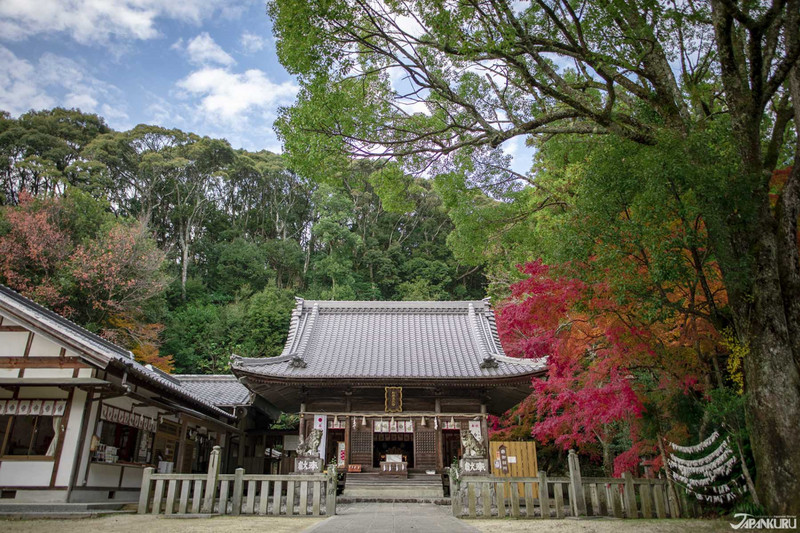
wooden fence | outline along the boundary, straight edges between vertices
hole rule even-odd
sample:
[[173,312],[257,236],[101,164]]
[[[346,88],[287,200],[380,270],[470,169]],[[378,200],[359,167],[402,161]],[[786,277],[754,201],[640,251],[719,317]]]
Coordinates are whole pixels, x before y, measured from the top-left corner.
[[244,469],[237,469],[235,474],[219,474],[219,446],[212,451],[207,474],[164,474],[154,473],[153,468],[146,468],[143,475],[138,510],[139,514],[206,514],[233,515],[248,514],[292,516],[307,516],[334,515],[336,511],[336,479],[325,474],[305,475],[246,475]]
[[666,480],[633,478],[628,472],[621,478],[582,478],[577,467],[577,456],[570,451],[570,477],[548,478],[545,472],[540,471],[537,477],[511,477],[503,478],[479,476],[462,476],[457,482],[451,478],[451,502],[453,515],[457,517],[482,518],[557,518],[587,516],[609,516],[619,518],[677,518],[683,514],[691,516],[696,510],[683,502],[683,512],[680,504],[670,491]]

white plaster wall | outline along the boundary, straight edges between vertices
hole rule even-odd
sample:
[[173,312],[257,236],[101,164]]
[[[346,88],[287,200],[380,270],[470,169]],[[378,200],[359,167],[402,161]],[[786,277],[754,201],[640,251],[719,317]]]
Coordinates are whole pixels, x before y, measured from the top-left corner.
[[93,368],[80,368],[78,372],[78,377],[85,378],[94,377],[95,371]]
[[121,465],[100,463],[90,463],[87,486],[92,487],[117,487],[119,483]]
[[124,469],[123,478],[121,486],[124,487],[132,487],[137,488],[141,487],[141,483],[143,475],[143,468],[139,467],[134,467],[126,466]]
[[73,368],[27,368],[25,371],[24,377],[29,378],[71,378],[73,375]]
[[60,346],[41,335],[34,335],[29,354],[30,357],[56,357],[60,355]]
[[[23,357],[24,355],[29,333],[27,332],[11,332],[5,331],[0,333],[0,357]],[[4,320],[3,324],[6,325],[6,321]]]
[[20,324],[12,319],[7,315],[3,313],[0,313],[0,317],[2,315],[3,319],[2,325],[9,326],[20,325]]
[[0,486],[19,486],[36,487],[49,486],[54,464],[54,461],[2,461],[0,464]]
[[70,477],[74,464],[76,452],[80,438],[80,431],[87,392],[76,389],[73,395],[72,403],[70,408],[68,420],[62,421],[62,425],[66,422],[65,432],[61,434],[63,438],[59,466],[55,482],[56,486],[68,486]]
[[0,368],[0,377],[7,378],[15,378],[19,376],[19,369],[13,368]]

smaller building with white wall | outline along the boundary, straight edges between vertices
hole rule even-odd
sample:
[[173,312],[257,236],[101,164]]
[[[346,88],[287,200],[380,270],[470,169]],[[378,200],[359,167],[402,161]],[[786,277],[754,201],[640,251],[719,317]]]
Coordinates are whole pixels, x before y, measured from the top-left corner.
[[[33,502],[136,501],[144,468],[151,465],[162,471],[205,472],[210,451],[216,444],[223,447],[223,472],[234,468],[240,463],[243,436],[241,415],[250,407],[252,396],[233,376],[220,377],[212,386],[184,383],[174,376],[136,362],[130,352],[86,330],[0,284],[0,492],[2,498]],[[218,394],[223,387],[227,394]]]

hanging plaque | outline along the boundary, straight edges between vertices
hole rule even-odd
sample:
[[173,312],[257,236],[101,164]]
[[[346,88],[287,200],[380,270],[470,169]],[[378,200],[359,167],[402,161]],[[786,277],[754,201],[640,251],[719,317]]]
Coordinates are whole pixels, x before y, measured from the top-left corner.
[[402,412],[402,387],[385,387],[385,412],[393,413],[394,412]]
[[499,448],[500,462],[501,471],[505,474],[509,474],[509,468],[508,464],[509,464],[507,453],[507,449],[505,445],[501,445]]

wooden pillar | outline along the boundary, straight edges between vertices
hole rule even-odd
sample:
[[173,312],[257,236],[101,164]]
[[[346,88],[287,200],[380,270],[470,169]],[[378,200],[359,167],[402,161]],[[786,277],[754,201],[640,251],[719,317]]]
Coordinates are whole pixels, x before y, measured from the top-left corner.
[[[349,415],[345,417],[346,422],[345,423],[345,471],[350,462],[351,453],[350,449],[351,433],[352,424],[354,419]],[[352,392],[348,391],[346,394],[346,412],[352,412],[351,396]]]
[[178,448],[175,460],[175,466],[174,471],[177,473],[184,473],[183,468],[184,459],[186,455],[187,439],[187,432],[189,420],[184,414],[180,414],[181,424],[179,433]]
[[237,458],[237,467],[244,467],[245,463],[245,443],[246,445],[245,435],[247,411],[247,407],[240,407],[243,411],[240,420],[238,421],[239,435],[238,434],[239,440]]
[[[445,466],[451,466],[449,465],[444,465],[443,450],[442,428],[443,420],[439,420],[438,428],[436,430],[436,451],[437,459],[436,457],[437,471],[442,472]],[[438,415],[441,411],[441,403],[440,398],[436,397],[435,400],[435,413]]]
[[481,432],[483,440],[483,444],[486,448],[488,453],[489,445],[488,431],[487,414],[487,408],[486,403],[482,402],[480,407],[481,417]]
[[299,434],[301,438],[305,438],[305,415],[306,405],[304,401],[300,406],[300,413],[299,430]]
[[570,495],[571,507],[575,517],[587,515],[585,496],[583,489],[579,463],[575,450],[569,449],[568,461],[570,481]]

